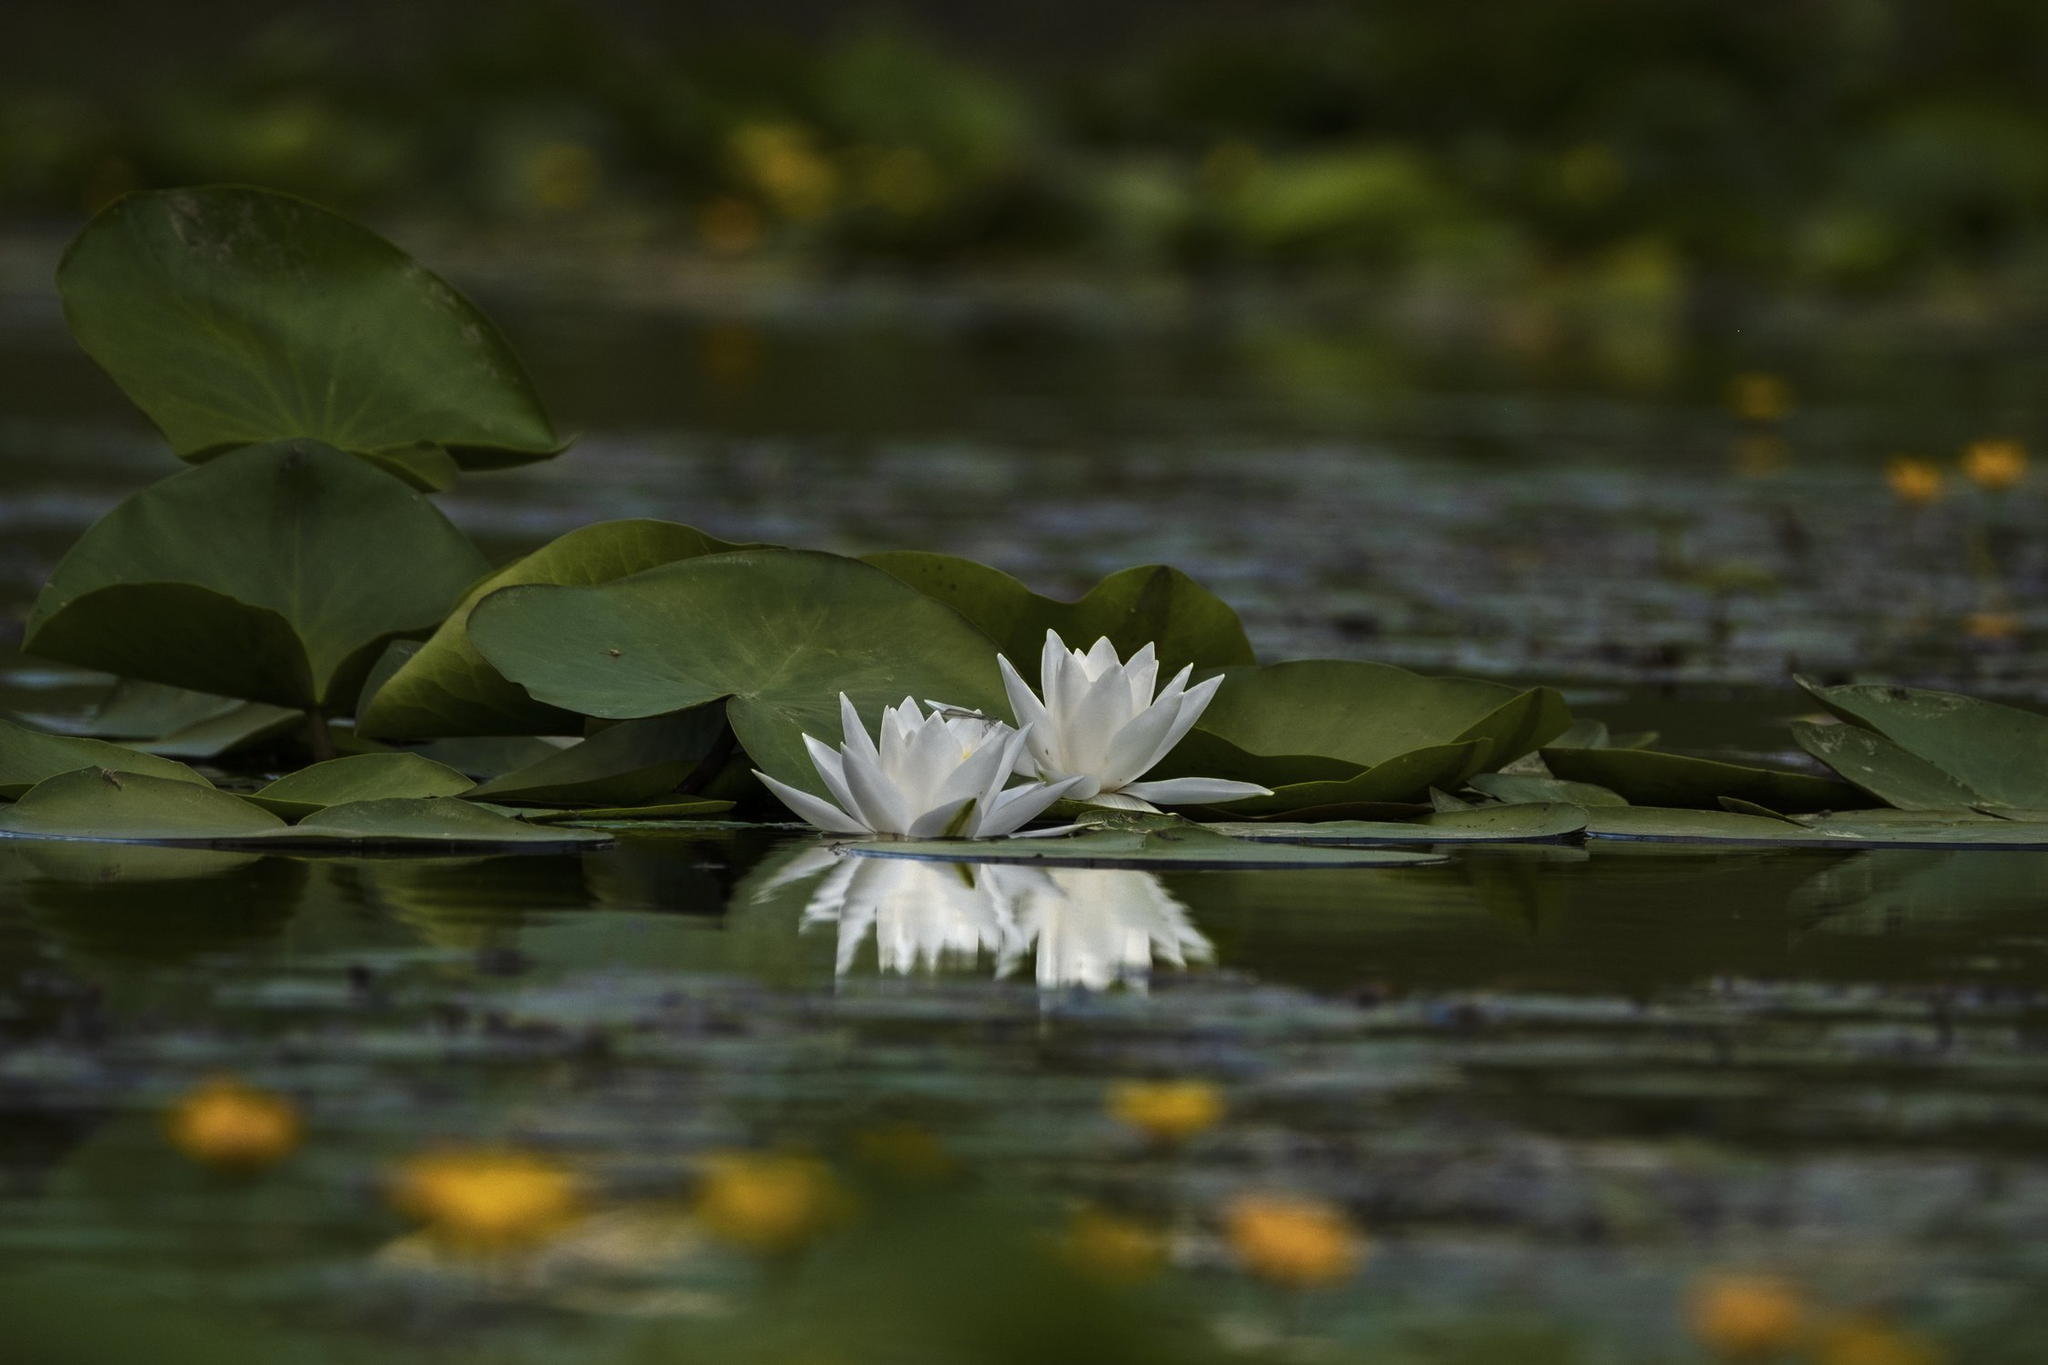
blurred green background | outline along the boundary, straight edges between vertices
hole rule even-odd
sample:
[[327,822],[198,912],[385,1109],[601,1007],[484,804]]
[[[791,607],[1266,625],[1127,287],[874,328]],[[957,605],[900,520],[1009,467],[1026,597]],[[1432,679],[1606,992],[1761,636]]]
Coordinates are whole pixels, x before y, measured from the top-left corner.
[[2003,313],[2032,306],[2048,277],[2048,10],[2035,0],[1433,0],[1319,0],[858,6],[811,3],[356,4],[344,14],[231,3],[165,7],[122,2],[18,12],[0,105],[0,214],[17,224],[67,224],[130,188],[241,180],[295,190],[347,211],[506,232],[793,263],[1156,274],[1346,272],[1486,293],[1565,290],[1697,312],[1757,294],[1910,294]]

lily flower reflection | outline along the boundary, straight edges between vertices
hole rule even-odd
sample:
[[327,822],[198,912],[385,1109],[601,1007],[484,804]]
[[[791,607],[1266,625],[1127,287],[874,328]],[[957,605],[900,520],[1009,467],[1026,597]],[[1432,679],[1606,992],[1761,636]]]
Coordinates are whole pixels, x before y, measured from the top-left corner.
[[1213,957],[1213,946],[1189,920],[1186,909],[1148,872],[953,863],[838,855],[822,849],[810,851],[788,866],[761,894],[825,872],[802,912],[802,930],[832,926],[837,932],[836,972],[847,975],[871,934],[882,973],[903,975],[976,966],[991,960],[996,977],[1010,976],[1032,961],[1040,987],[1081,986],[1098,991],[1120,984],[1143,991],[1155,962],[1178,968]]

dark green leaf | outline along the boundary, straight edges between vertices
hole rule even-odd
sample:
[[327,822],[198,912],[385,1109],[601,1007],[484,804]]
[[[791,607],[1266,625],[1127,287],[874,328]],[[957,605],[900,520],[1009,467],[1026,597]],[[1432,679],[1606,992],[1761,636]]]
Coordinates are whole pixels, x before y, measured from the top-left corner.
[[178,762],[138,752],[124,746],[84,737],[49,735],[0,718],[0,798],[17,798],[48,778],[86,768],[107,768],[210,789],[211,785],[205,778]]
[[536,849],[552,846],[591,845],[609,843],[609,836],[593,831],[536,826],[483,809],[461,798],[396,798],[360,801],[329,807],[272,836],[272,843],[422,846],[456,849],[513,846]]
[[1894,807],[1909,810],[1943,809],[1981,804],[1986,798],[1925,760],[1896,745],[1877,732],[1852,723],[1818,725],[1808,722],[1793,722],[1792,733],[1800,747],[1864,791]]
[[[2035,808],[2048,806],[2048,716],[1951,693],[1878,685],[1820,687],[1802,681],[1808,692],[1842,720],[1873,731],[1949,779],[1960,789],[1981,794],[1981,803]],[[1910,794],[1929,795],[1930,776],[1921,770]]]
[[0,832],[33,837],[150,842],[214,842],[262,835],[285,827],[281,819],[239,798],[196,781],[90,767],[50,777],[32,788],[16,805],[0,811]]
[[1471,787],[1499,801],[1509,803],[1566,803],[1582,806],[1620,806],[1630,804],[1611,789],[1589,783],[1573,782],[1527,773],[1495,773],[1474,774],[1468,781]]
[[246,799],[287,820],[298,820],[332,806],[383,798],[452,796],[468,792],[474,785],[470,779],[453,769],[414,754],[393,752],[359,754],[321,762],[275,780]]
[[1862,808],[1874,804],[1868,796],[1847,784],[1822,777],[1645,750],[1545,748],[1542,757],[1554,776],[1567,781],[1588,783],[1610,789],[1636,806],[1714,810],[1724,795],[1788,813]]
[[725,728],[724,707],[711,704],[672,714],[618,722],[576,745],[555,752],[522,769],[486,783],[469,793],[472,798],[504,803],[548,806],[581,804],[614,807],[643,805],[671,792],[711,750]]
[[1372,807],[1425,801],[1430,789],[1456,785],[1485,760],[1491,741],[1481,739],[1463,743],[1429,746],[1405,752],[1345,779],[1302,782],[1274,787],[1272,796],[1256,796],[1214,807],[1233,816],[1255,818],[1342,819],[1375,817]]
[[1258,842],[1272,841],[1316,845],[1432,844],[1447,843],[1548,842],[1566,840],[1584,831],[1589,820],[1586,810],[1571,804],[1529,804],[1435,813],[1405,822],[1335,821],[1311,824],[1257,823],[1212,825],[1216,832]]

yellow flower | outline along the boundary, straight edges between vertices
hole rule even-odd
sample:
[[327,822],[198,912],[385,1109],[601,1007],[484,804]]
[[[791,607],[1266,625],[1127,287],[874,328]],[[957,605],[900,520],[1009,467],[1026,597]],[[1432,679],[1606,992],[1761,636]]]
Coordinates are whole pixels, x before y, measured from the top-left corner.
[[1078,1210],[1070,1223],[1063,1247],[1070,1261],[1093,1278],[1116,1284],[1130,1284],[1149,1278],[1163,1266],[1166,1248],[1160,1234],[1141,1223],[1096,1209]]
[[1751,372],[1736,375],[1727,386],[1727,401],[1729,406],[1744,422],[1773,423],[1781,420],[1791,412],[1792,394],[1789,384],[1780,376],[1764,372]]
[[1968,613],[1964,620],[1965,633],[1970,639],[1988,642],[2010,641],[2018,635],[2020,628],[2019,618],[2011,612],[1989,611]]
[[1704,1277],[1692,1287],[1686,1314],[1695,1337],[1711,1351],[1724,1356],[1738,1358],[1762,1356],[1787,1350],[1801,1340],[1807,1329],[1807,1307],[1795,1288],[1774,1277],[1750,1274],[1719,1274]]
[[2018,441],[1999,439],[1979,440],[1967,447],[1962,459],[1962,469],[1968,479],[1980,487],[1993,492],[2008,491],[2022,482],[2027,472],[2028,458],[2023,446]]
[[708,1157],[696,1208],[698,1220],[715,1235],[760,1253],[783,1254],[795,1251],[845,1219],[849,1211],[849,1200],[825,1164],[804,1156],[722,1153]]
[[1228,1241],[1247,1270],[1261,1278],[1289,1288],[1310,1288],[1339,1282],[1355,1272],[1366,1254],[1363,1240],[1339,1210],[1324,1202],[1280,1196],[1246,1196],[1233,1203],[1226,1213],[1225,1230]]
[[283,1097],[254,1088],[232,1078],[215,1078],[192,1089],[175,1103],[166,1117],[167,1137],[177,1149],[195,1161],[225,1169],[252,1171],[273,1164],[290,1154],[302,1140],[303,1126],[297,1109]]
[[485,1252],[529,1247],[548,1240],[581,1217],[584,1208],[581,1182],[566,1168],[538,1156],[517,1151],[479,1148],[449,1150],[415,1157],[398,1168],[390,1197],[400,1210],[426,1223],[429,1234],[447,1246],[468,1251]]
[[1182,1142],[1216,1125],[1224,1115],[1223,1091],[1212,1082],[1196,1080],[1146,1082],[1123,1082],[1110,1087],[1106,1105],[1113,1117],[1139,1131],[1154,1142],[1166,1144]]
[[1821,1333],[1814,1358],[1817,1365],[1944,1365],[1947,1356],[1940,1348],[1924,1337],[1876,1318],[1848,1318],[1827,1328]]
[[1935,500],[1942,494],[1943,478],[1940,467],[1931,461],[1907,456],[1895,456],[1887,464],[1885,471],[1886,484],[1901,502],[1909,506],[1923,506]]

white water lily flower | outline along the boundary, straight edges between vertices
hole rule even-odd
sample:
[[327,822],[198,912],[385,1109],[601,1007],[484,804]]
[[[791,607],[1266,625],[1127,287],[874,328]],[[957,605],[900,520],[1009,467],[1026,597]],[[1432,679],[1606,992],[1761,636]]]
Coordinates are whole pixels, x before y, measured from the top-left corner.
[[1124,809],[1153,810],[1157,804],[1203,804],[1271,794],[1268,788],[1247,782],[1201,778],[1139,780],[1185,738],[1223,681],[1219,676],[1187,688],[1192,666],[1185,666],[1155,695],[1158,667],[1154,645],[1147,643],[1125,663],[1105,636],[1085,653],[1068,649],[1057,633],[1048,629],[1041,662],[1041,695],[1034,694],[1005,657],[997,658],[1012,707],[1026,737],[1027,774],[1049,782],[1079,779],[1066,793],[1071,799]]
[[844,741],[836,751],[807,733],[803,740],[832,801],[813,796],[756,770],[756,774],[792,811],[827,833],[941,837],[993,838],[1011,834],[1080,784],[1076,781],[1032,782],[1004,790],[1028,740],[1028,733],[976,715],[935,711],[928,717],[910,697],[883,712],[879,745],[869,737],[849,697],[840,695]]

